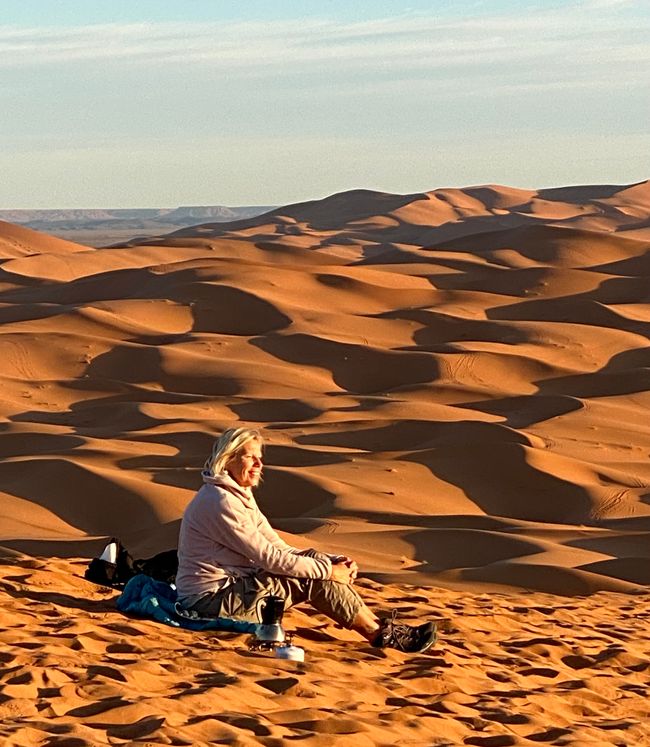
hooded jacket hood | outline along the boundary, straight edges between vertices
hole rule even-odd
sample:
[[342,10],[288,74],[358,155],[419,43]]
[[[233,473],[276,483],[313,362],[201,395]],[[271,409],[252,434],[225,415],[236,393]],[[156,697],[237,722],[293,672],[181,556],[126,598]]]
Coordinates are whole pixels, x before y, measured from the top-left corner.
[[203,483],[218,487],[222,487],[231,492],[239,496],[249,505],[255,501],[251,488],[241,486],[226,472],[216,475],[212,475],[206,471],[202,471]]

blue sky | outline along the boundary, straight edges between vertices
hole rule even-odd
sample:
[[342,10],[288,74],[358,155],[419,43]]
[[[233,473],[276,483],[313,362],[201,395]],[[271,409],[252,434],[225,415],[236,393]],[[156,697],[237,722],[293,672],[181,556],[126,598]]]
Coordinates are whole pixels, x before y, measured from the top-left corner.
[[0,208],[282,204],[360,187],[397,192],[415,192],[446,186],[493,183],[529,188],[582,183],[630,183],[650,177],[650,44],[650,4],[645,0],[576,0],[572,2],[414,1],[229,2],[220,0],[84,0],[0,0],[0,92],[3,103],[0,124]]

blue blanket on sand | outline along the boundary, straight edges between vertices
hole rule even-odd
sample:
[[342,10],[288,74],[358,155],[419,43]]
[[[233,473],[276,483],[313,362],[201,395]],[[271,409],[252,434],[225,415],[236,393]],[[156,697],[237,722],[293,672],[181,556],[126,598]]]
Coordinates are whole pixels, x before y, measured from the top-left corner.
[[254,633],[258,627],[255,623],[239,621],[226,618],[203,618],[192,612],[184,609],[178,604],[176,590],[166,583],[154,579],[140,573],[129,580],[122,593],[117,600],[117,608],[122,612],[153,619],[164,624],[195,630],[216,630],[243,633]]

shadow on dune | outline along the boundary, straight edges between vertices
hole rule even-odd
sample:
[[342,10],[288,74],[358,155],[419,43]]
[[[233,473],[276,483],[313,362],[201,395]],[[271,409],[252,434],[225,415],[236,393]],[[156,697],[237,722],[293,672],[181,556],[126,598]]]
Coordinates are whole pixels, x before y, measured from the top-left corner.
[[[391,215],[391,225],[379,227],[373,226],[358,226],[354,231],[342,232],[341,236],[363,243],[362,258],[353,264],[360,265],[389,264],[435,261],[436,265],[440,261],[438,257],[433,260],[428,260],[425,253],[450,248],[462,251],[462,244],[452,247],[453,242],[475,241],[486,235],[501,234],[542,222],[540,219],[515,213],[504,215],[472,216],[457,220],[446,221],[434,226],[414,224]],[[412,245],[417,253],[404,249],[401,245]]]
[[541,199],[553,201],[584,203],[593,201],[594,200],[611,198],[621,191],[621,185],[581,185],[577,186],[569,186],[553,188],[538,189],[537,194]]
[[329,490],[305,473],[297,472],[284,468],[271,466],[265,469],[263,486],[257,491],[257,500],[262,511],[271,518],[280,517],[297,517],[306,519],[330,516],[335,513],[334,506],[337,497],[335,493]]
[[612,558],[582,565],[580,568],[585,571],[619,579],[630,583],[642,585],[650,585],[650,558],[646,555],[633,557],[628,553],[622,557]]
[[321,465],[339,464],[349,461],[349,455],[345,454],[337,453],[324,449],[303,449],[297,446],[289,445],[272,445],[270,444],[265,447],[265,460],[267,464],[276,467],[288,467],[297,468]]
[[[586,229],[574,225],[576,215],[566,219],[552,220],[519,214],[510,214],[506,216],[487,217],[483,216],[469,217],[454,225],[458,236],[438,241],[423,249],[437,252],[446,251],[467,253],[488,259],[501,266],[504,262],[493,253],[508,249],[521,257],[539,263],[547,269],[554,267],[575,268],[579,267],[596,271],[601,267],[593,262],[598,249],[617,255],[616,262],[644,251],[646,245],[642,241],[614,235],[608,231]],[[489,227],[486,230],[471,230],[473,226]],[[586,251],[585,246],[589,246],[591,251]]]
[[78,447],[83,446],[87,440],[77,435],[67,434],[29,433],[29,439],[25,438],[25,434],[21,432],[7,432],[8,423],[0,423],[0,466],[5,459],[26,456],[32,457],[45,455],[54,456],[63,456],[71,453]]
[[167,431],[163,433],[157,433],[153,436],[142,434],[131,436],[140,443],[164,444],[176,448],[176,453],[172,455],[150,454],[121,459],[116,462],[116,466],[129,471],[133,470],[147,475],[155,484],[192,491],[197,490],[201,483],[201,468],[207,456],[211,453],[214,437],[211,433],[196,430],[192,431]]
[[436,448],[420,449],[402,457],[406,461],[412,461],[425,465],[438,478],[458,487],[487,514],[535,521],[568,524],[599,525],[602,506],[600,500],[571,479],[570,473],[565,480],[544,469],[548,459],[553,459],[553,455],[516,440],[493,439],[489,434],[496,433],[493,424],[463,421],[442,424],[442,445]]
[[414,202],[428,199],[426,193],[414,193],[404,195],[380,192],[371,190],[357,189],[335,194],[323,199],[294,204],[280,209],[269,214],[286,215],[298,221],[305,222],[307,226],[316,230],[330,230],[333,214],[341,224],[366,220],[391,213]]
[[435,380],[439,374],[438,363],[428,354],[415,351],[403,351],[385,350],[357,344],[339,342],[305,334],[281,335],[271,334],[265,337],[252,339],[250,343],[284,361],[322,368],[331,372],[335,384],[345,391],[364,394],[383,392],[410,384],[425,383]]
[[63,458],[44,457],[33,461],[28,465],[24,462],[3,462],[0,466],[0,477],[4,492],[24,499],[44,507],[73,527],[89,535],[103,535],[118,534],[123,530],[126,516],[132,526],[157,526],[161,522],[152,507],[132,490],[113,479],[113,475]]
[[491,516],[557,523],[587,523],[592,521],[593,501],[588,492],[580,486],[537,468],[531,464],[530,455],[533,451],[528,437],[502,424],[471,421],[436,422],[426,421],[402,421],[388,425],[343,432],[312,434],[296,437],[298,443],[360,449],[370,453],[385,452],[402,452],[400,459],[424,465],[439,479],[456,486],[483,511]]
[[529,341],[529,334],[524,330],[506,322],[497,321],[466,319],[456,317],[430,309],[401,309],[376,315],[378,318],[411,320],[423,325],[421,329],[415,331],[413,339],[416,344],[413,349],[425,349],[449,343],[473,341],[492,342],[511,345],[515,345]]
[[192,302],[193,332],[208,332],[214,334],[245,335],[263,334],[288,327],[292,320],[267,301],[253,294],[231,286],[215,284],[196,288]]
[[463,407],[504,417],[506,425],[516,428],[524,428],[558,416],[585,408],[584,399],[625,395],[650,391],[650,346],[625,351],[614,355],[606,364],[596,371],[546,379],[533,382],[539,389],[535,394],[463,403]]
[[[650,275],[650,248],[644,252],[631,257],[627,257],[602,264],[593,266],[591,270],[603,273],[622,276],[627,279],[636,278]],[[650,220],[646,221],[650,224]]]
[[[346,517],[363,521],[370,525],[393,526],[402,528],[407,526],[420,528],[424,530],[423,535],[430,532],[466,530],[472,532],[504,533],[517,531],[518,523],[506,517],[489,516],[480,514],[428,514],[404,513],[355,509],[354,512],[336,507],[332,513],[333,519],[319,519],[315,517],[308,517],[309,522],[318,520],[330,524],[335,528],[337,518]],[[278,521],[291,522],[301,522],[302,517],[293,518],[283,517]]]
[[[638,534],[638,548],[625,545],[625,539],[621,536],[617,545],[604,536],[594,540],[562,539],[563,545],[605,552],[616,557],[572,568],[527,561],[528,557],[546,551],[542,542],[518,536],[525,528],[502,518],[463,515],[433,516],[354,512],[354,518],[362,518],[370,524],[418,527],[422,529],[404,532],[403,539],[413,547],[413,558],[420,563],[410,566],[407,574],[413,574],[410,583],[426,585],[437,579],[439,583],[475,582],[525,588],[536,591],[569,596],[588,595],[603,590],[632,593],[641,591],[639,586],[650,583],[650,557],[648,553],[647,535]],[[379,571],[363,574],[369,578],[385,582],[406,583],[404,572]],[[578,527],[567,527],[566,532],[579,531]]]
[[[284,233],[290,235],[304,232],[304,228],[296,226],[296,222],[305,224],[305,228],[317,231],[342,230],[347,223],[366,220],[395,211],[416,201],[428,199],[426,193],[417,193],[404,195],[380,192],[371,190],[357,189],[335,194],[321,199],[287,205],[252,218],[224,223],[206,223],[169,234],[170,237],[192,236],[199,232],[212,238],[222,236],[237,231],[259,227],[274,226],[274,231],[267,234],[266,238],[273,239]],[[332,216],[336,216],[334,222]]]
[[293,398],[269,398],[265,399],[261,398],[231,405],[233,412],[243,421],[270,423],[289,422],[297,422],[314,419],[324,412],[299,399]]
[[438,528],[423,532],[413,531],[406,533],[404,539],[414,547],[414,556],[420,563],[417,567],[417,573],[434,574],[453,569],[482,567],[516,558],[543,552],[543,548],[537,543],[503,532],[503,527],[499,527],[500,531],[469,529],[455,526],[446,529]]
[[[31,410],[11,416],[10,421],[41,423],[70,427],[80,437],[117,438],[121,435],[154,427],[160,424],[160,420],[147,415],[141,411],[142,405],[153,403],[173,404],[197,401],[194,396],[175,395],[171,393],[156,392],[126,385],[118,388],[124,390],[123,394],[117,394],[83,400],[72,404],[69,410],[61,412]],[[73,389],[97,391],[97,385],[90,382],[90,386],[70,385]],[[180,419],[164,420],[166,424],[185,421]]]
[[211,360],[207,356],[203,367],[201,357],[187,353],[181,349],[173,349],[173,356],[162,353],[158,347],[137,345],[128,341],[95,358],[87,367],[84,377],[99,383],[112,382],[129,385],[141,384],[151,386],[155,391],[158,386],[174,395],[231,396],[239,393],[241,388],[233,378],[216,376]]
[[606,365],[594,373],[572,375],[543,381],[538,383],[541,395],[546,394],[588,398],[614,396],[642,392],[650,390],[650,347],[646,347],[622,352],[613,356]]
[[617,576],[604,574],[584,568],[563,567],[559,565],[518,563],[505,561],[492,564],[487,566],[464,569],[459,573],[459,579],[463,581],[498,584],[552,594],[567,596],[587,596],[599,591],[607,591],[627,593],[638,593],[644,591],[634,582],[630,582]]
[[504,424],[515,429],[522,429],[546,420],[583,409],[585,405],[579,398],[568,395],[544,395],[536,392],[536,394],[502,398],[495,400],[482,400],[478,402],[469,402],[463,403],[463,407],[476,410],[488,414],[498,415],[504,417]]
[[[619,295],[612,297],[596,291],[559,298],[528,300],[486,310],[487,317],[492,320],[557,322],[573,324],[582,324],[594,327],[603,327],[626,332],[648,338],[650,337],[650,323],[626,318],[607,306],[611,305],[630,303],[635,297],[631,294]],[[603,283],[601,287],[618,282],[618,277]],[[645,303],[645,297],[637,298],[634,303]]]
[[[593,573],[597,573],[621,579],[630,583],[650,585],[650,516],[643,517],[631,517],[627,519],[610,520],[603,522],[608,532],[596,537],[576,538],[566,542],[567,545],[607,555],[611,557],[583,565],[582,569]],[[642,498],[648,504],[648,495]]]
[[646,229],[650,228],[650,218],[644,218],[636,222],[627,223],[626,225],[615,228],[616,232],[620,232],[631,231],[639,229]]

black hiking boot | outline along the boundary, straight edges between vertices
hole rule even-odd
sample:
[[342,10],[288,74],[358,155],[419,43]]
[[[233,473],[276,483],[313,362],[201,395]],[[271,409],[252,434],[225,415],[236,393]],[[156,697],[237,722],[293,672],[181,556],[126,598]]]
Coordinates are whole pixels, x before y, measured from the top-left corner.
[[379,648],[389,647],[406,653],[422,653],[431,647],[437,640],[436,623],[430,622],[415,626],[396,622],[397,613],[394,609],[391,618],[383,618],[380,623],[380,628],[375,639],[373,640],[372,645]]

